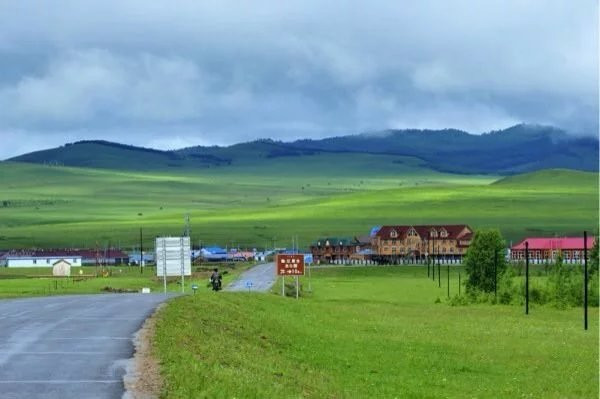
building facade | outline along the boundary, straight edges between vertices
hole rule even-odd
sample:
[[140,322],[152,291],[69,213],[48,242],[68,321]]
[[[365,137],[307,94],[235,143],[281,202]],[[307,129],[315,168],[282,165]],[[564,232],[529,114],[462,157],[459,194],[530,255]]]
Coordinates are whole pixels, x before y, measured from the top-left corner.
[[[525,261],[525,243],[529,244],[528,252],[529,258],[534,263],[554,262],[560,255],[565,263],[582,263],[584,255],[584,241],[583,237],[546,238],[540,237],[528,237],[511,247],[510,257],[512,261]],[[588,252],[595,245],[595,237],[587,237],[587,244]]]
[[405,225],[383,226],[372,236],[372,248],[374,255],[374,260],[381,263],[397,263],[402,262],[425,263],[429,258],[452,263],[461,261],[471,243],[473,231],[468,225]]
[[325,263],[344,262],[349,260],[360,250],[360,246],[356,239],[331,237],[327,237],[325,238],[320,238],[310,246],[310,251],[311,251],[314,263]]
[[56,262],[67,261],[72,267],[82,266],[82,260],[81,256],[57,256],[53,255],[47,256],[30,256],[26,255],[14,256],[10,255],[5,257],[5,267],[47,267],[51,268]]

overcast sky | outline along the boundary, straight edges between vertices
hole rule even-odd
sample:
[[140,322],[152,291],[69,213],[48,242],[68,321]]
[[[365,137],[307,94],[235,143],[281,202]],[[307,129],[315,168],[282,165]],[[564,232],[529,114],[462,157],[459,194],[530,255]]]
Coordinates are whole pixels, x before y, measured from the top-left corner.
[[144,0],[0,1],[0,159],[81,139],[102,139],[164,149],[194,145],[226,144],[264,137],[287,140],[304,137],[319,137],[391,128],[459,128],[475,133],[503,128],[521,122],[556,125],[576,134],[596,135],[598,130],[598,8],[596,0],[400,1],[173,1]]

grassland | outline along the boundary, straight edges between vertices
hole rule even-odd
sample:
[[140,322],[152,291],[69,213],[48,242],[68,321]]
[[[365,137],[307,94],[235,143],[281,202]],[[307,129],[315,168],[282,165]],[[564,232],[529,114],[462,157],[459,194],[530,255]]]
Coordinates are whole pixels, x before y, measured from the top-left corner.
[[[524,397],[547,398],[598,398],[598,308],[592,309],[590,331],[582,330],[581,309],[558,310],[544,306],[532,306],[529,316],[524,315],[523,307],[498,305],[449,306],[446,302],[446,280],[441,287],[426,278],[425,267],[319,269],[313,272],[312,293],[297,301],[272,294],[212,293],[176,298],[159,315],[154,346],[167,382],[163,396],[171,398],[209,397],[265,398],[438,398],[507,398]],[[457,293],[456,269],[452,269],[451,294]]]
[[[158,278],[154,267],[146,267],[141,274],[138,267],[120,266],[111,266],[104,268],[84,267],[71,268],[72,277],[52,277],[50,268],[0,268],[0,298],[10,298],[55,295],[86,294],[96,294],[110,292],[140,292],[143,287],[150,288],[152,292],[163,292],[164,287],[162,278]],[[207,283],[210,272],[201,270],[194,272],[192,276],[185,279],[185,293],[192,293],[191,284],[198,284],[198,291],[208,291]],[[221,267],[221,272],[227,272],[223,275],[225,285],[234,278],[242,271],[248,268],[251,264],[243,263],[236,263],[234,267]],[[181,292],[180,278],[168,278],[167,291],[172,292]]]
[[264,162],[248,161],[233,165],[194,170],[162,170],[146,172],[57,167],[17,163],[0,163],[0,248],[37,247],[103,247],[109,243],[127,248],[137,245],[139,226],[144,228],[147,247],[155,235],[182,233],[184,214],[190,213],[193,243],[260,247],[287,246],[293,234],[299,237],[301,246],[306,246],[318,236],[364,234],[374,225],[390,223],[468,223],[475,227],[498,227],[510,241],[528,235],[578,234],[584,229],[595,230],[598,219],[598,174],[563,170],[545,171],[501,180],[496,176],[453,175],[431,171],[414,158],[360,154],[321,154],[312,156],[275,158]]

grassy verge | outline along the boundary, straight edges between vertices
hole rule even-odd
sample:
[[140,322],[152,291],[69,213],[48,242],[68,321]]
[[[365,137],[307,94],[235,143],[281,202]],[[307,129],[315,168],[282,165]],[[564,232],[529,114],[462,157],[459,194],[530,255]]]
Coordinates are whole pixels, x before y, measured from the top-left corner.
[[[92,267],[71,268],[72,277],[51,277],[52,268],[0,268],[0,298],[10,298],[36,296],[76,294],[87,294],[113,292],[138,292],[144,287],[150,288],[152,292],[163,292],[163,278],[158,278],[154,267],[146,267],[141,275],[138,267],[118,266],[105,268],[109,272],[103,274],[101,269],[98,269],[98,277],[96,277],[96,269]],[[185,279],[185,292],[192,293],[191,284],[198,284],[199,291],[208,290],[206,287],[210,272],[196,268],[192,276]],[[228,272],[223,276],[225,285],[243,271],[253,264],[240,262],[231,267],[224,268],[220,266],[220,270]],[[181,292],[180,278],[168,278],[167,291]],[[78,273],[81,269],[83,274]]]
[[[208,397],[263,398],[453,397],[499,398],[530,397],[558,398],[563,397],[598,398],[598,308],[591,309],[591,330],[583,332],[580,309],[557,310],[547,306],[533,306],[529,316],[524,316],[522,307],[497,305],[448,306],[445,302],[447,286],[442,278],[442,288],[427,278],[424,267],[391,268],[342,268],[313,270],[312,291],[299,301],[271,294],[225,293],[200,295],[176,298],[159,314],[155,343],[166,385],[163,396],[170,398]],[[457,291],[454,273],[450,283]]]

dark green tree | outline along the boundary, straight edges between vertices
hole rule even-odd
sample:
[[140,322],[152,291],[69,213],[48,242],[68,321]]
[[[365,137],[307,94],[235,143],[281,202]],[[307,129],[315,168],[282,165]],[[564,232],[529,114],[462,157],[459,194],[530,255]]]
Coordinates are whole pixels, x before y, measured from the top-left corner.
[[600,237],[596,237],[594,245],[588,255],[589,256],[588,261],[590,263],[588,263],[590,275],[597,273],[599,269],[599,260],[600,262],[599,255],[599,245]]
[[600,302],[600,287],[599,264],[600,260],[599,245],[600,237],[597,236],[593,247],[589,254],[588,262],[589,270],[588,268],[589,278],[588,299],[588,303],[592,306],[599,306]]
[[468,290],[472,291],[477,290],[491,293],[494,289],[494,259],[496,253],[498,280],[506,268],[505,251],[505,243],[500,232],[494,228],[490,230],[480,230],[476,231],[465,257],[465,267],[468,277],[466,285]]

